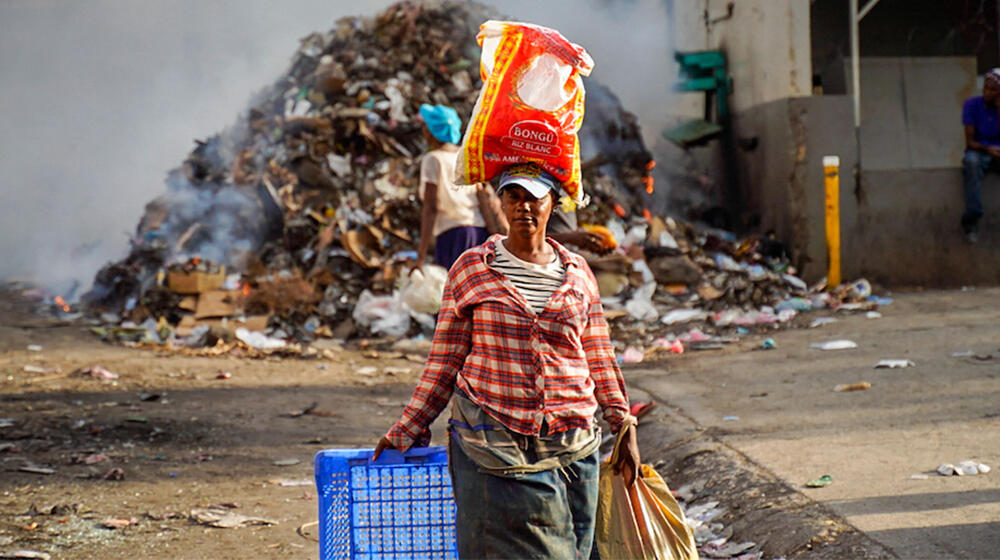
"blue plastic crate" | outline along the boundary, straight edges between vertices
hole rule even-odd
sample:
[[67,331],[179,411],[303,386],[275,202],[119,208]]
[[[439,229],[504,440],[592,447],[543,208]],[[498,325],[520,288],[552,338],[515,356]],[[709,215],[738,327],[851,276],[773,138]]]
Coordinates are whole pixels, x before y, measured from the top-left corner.
[[371,461],[373,449],[333,449],[321,451],[315,455],[315,475],[319,498],[319,539],[321,560],[348,559],[425,559],[458,558],[455,528],[455,506],[444,447],[414,448],[404,454],[391,450],[385,450],[376,462]]

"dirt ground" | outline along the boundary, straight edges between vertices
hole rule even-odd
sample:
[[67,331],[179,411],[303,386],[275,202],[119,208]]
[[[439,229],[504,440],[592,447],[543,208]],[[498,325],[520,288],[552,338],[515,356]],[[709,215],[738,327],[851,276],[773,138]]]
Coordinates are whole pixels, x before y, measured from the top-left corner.
[[[337,350],[329,359],[254,359],[233,356],[201,357],[115,346],[100,342],[82,322],[68,324],[33,314],[24,301],[0,290],[0,535],[0,552],[35,550],[59,559],[317,558],[317,503],[312,461],[315,452],[328,447],[371,447],[398,416],[421,370],[423,357],[417,352]],[[661,398],[649,379],[675,380],[695,362],[707,366],[750,349],[732,347],[724,352],[699,352],[656,364],[643,363],[625,368],[635,398],[657,397],[666,404],[642,421],[638,434],[644,460],[658,466],[671,485],[693,483],[702,500],[721,500],[728,511],[722,520],[737,530],[732,540],[759,542],[767,557],[850,559],[888,557],[863,534],[727,446],[672,402],[684,394],[671,391]],[[192,511],[210,506],[272,523],[234,528],[211,528],[192,519]],[[120,375],[116,380],[100,380],[73,372],[96,364]],[[433,444],[443,444],[443,422],[438,420]]]
[[[103,344],[81,324],[69,325],[36,316],[9,294],[0,294],[0,490],[0,552],[25,549],[46,552],[59,559],[176,558],[317,558],[315,524],[317,506],[312,460],[316,451],[328,447],[371,447],[397,417],[419,373],[421,365],[394,352],[369,359],[356,351],[338,351],[335,359],[254,360],[235,357],[193,357]],[[204,526],[188,518],[193,509],[220,505],[239,514],[271,521],[275,524],[224,529]],[[100,365],[121,377],[107,382],[72,373],[78,368]],[[124,528],[110,529],[101,526],[109,518],[134,522]],[[23,473],[24,466],[51,469],[53,474]],[[376,366],[377,372],[365,375],[364,366]],[[41,345],[41,351],[27,351],[29,345]],[[25,365],[50,371],[25,371]],[[231,378],[219,379],[219,372],[230,372]],[[311,413],[296,416],[315,403]]]

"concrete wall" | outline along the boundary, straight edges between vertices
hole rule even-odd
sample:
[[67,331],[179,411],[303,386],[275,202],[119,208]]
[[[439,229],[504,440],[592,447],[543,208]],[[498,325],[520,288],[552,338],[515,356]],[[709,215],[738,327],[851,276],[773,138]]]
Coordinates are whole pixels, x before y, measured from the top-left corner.
[[[812,66],[810,48],[810,0],[667,0],[672,2],[670,12],[675,49],[681,51],[722,49],[727,55],[729,72],[735,85],[730,104],[735,112],[785,97],[811,95]],[[669,103],[672,115],[689,118],[702,117],[704,110],[704,94],[687,93],[675,96]],[[731,16],[728,8],[732,4]]]
[[961,125],[961,108],[964,100],[975,94],[976,74],[974,57],[928,57],[912,58],[865,57],[861,59],[861,131],[862,165],[865,170],[928,169],[960,166],[964,147],[964,135]]
[[777,100],[741,113],[733,124],[743,139],[758,137],[756,149],[741,149],[737,158],[746,212],[760,216],[760,232],[771,229],[792,249],[794,260],[806,280],[813,281],[827,274],[822,156],[837,155],[841,158],[840,198],[842,242],[842,272],[845,280],[863,277],[885,286],[951,287],[1000,284],[1000,204],[1000,176],[989,175],[982,191],[986,215],[981,224],[979,243],[969,246],[961,235],[959,221],[963,208],[961,168],[957,167],[874,170],[864,170],[857,190],[853,176],[855,149],[851,99],[847,96],[815,96]]
[[850,253],[844,256],[852,276],[862,276],[888,286],[956,287],[971,285],[1000,285],[1000,206],[1000,180],[994,175],[988,177],[983,187],[983,203],[986,214],[980,225],[980,239],[976,245],[969,245],[961,235],[959,220],[964,208],[962,193],[962,173],[960,168],[866,171],[862,175],[862,198],[859,203],[857,220],[849,226],[853,244]]
[[[825,200],[822,161],[824,156],[835,155],[841,158],[841,187],[840,194],[842,222],[848,224],[856,222],[857,205],[855,201],[853,176],[856,154],[852,122],[850,118],[851,102],[847,96],[815,96],[783,99],[766,103],[740,113],[734,120],[734,130],[740,139],[737,160],[745,213],[760,217],[760,232],[774,230],[779,240],[785,242],[792,251],[796,267],[805,278],[814,280],[825,275],[827,266],[824,215]],[[854,242],[846,234],[842,243],[846,246]]]

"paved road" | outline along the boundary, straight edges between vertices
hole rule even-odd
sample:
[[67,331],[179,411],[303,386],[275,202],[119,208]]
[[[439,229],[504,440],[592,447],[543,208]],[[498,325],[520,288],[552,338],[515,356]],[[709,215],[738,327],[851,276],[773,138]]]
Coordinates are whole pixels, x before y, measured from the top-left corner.
[[[672,405],[699,424],[723,434],[719,437],[815,500],[821,502],[903,558],[1000,558],[1000,332],[1000,289],[897,294],[880,319],[867,319],[865,315],[813,314],[836,317],[838,322],[818,328],[786,331],[774,335],[778,348],[770,351],[755,350],[763,337],[750,338],[724,351],[689,353],[667,362],[667,369],[653,365],[627,372],[629,383]],[[993,467],[988,475],[943,478],[932,471],[941,463],[954,463],[969,458]],[[834,351],[810,349],[811,343],[843,338],[858,342],[858,349]],[[911,359],[917,366],[904,369],[873,369],[874,363],[887,358]],[[824,474],[833,476],[833,485],[817,489],[804,488],[805,482]],[[834,385],[870,381],[867,391],[834,392]],[[965,351],[996,357],[988,360],[953,355]]]

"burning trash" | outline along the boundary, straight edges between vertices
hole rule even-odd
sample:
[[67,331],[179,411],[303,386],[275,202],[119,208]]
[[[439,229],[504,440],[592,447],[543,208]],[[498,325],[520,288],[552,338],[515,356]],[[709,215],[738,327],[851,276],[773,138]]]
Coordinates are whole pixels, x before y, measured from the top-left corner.
[[[102,267],[80,306],[107,324],[93,330],[106,339],[136,345],[168,346],[183,351],[306,354],[316,338],[347,339],[379,332],[397,337],[433,328],[433,317],[410,308],[400,296],[416,254],[420,230],[419,157],[428,148],[417,114],[422,103],[453,106],[464,120],[472,116],[483,79],[476,36],[482,22],[495,18],[477,3],[445,2],[437,3],[398,2],[373,18],[343,18],[331,29],[305,36],[286,73],[255,96],[233,125],[216,136],[199,141],[181,165],[167,173],[165,192],[146,205],[125,258]],[[618,334],[650,337],[672,327],[659,321],[675,309],[702,309],[718,326],[784,322],[797,311],[777,311],[779,303],[797,297],[826,306],[788,267],[788,255],[770,239],[742,239],[651,215],[655,162],[644,146],[638,123],[607,87],[587,78],[587,60],[574,61],[580,86],[587,89],[587,114],[578,132],[578,179],[591,201],[576,208],[579,222],[602,235],[604,254],[588,254]]]

